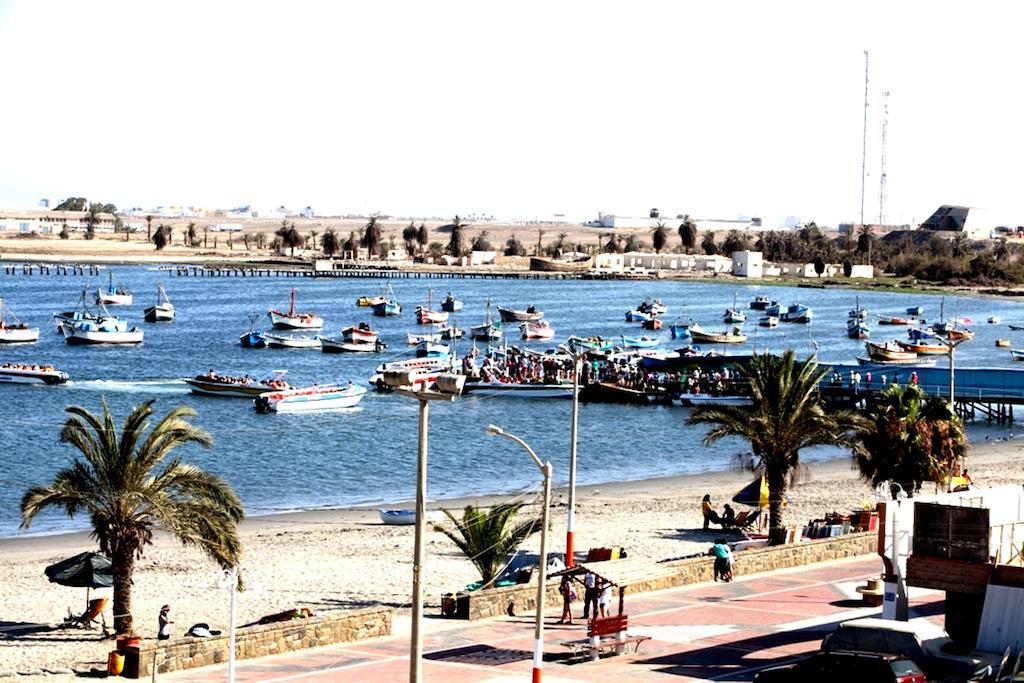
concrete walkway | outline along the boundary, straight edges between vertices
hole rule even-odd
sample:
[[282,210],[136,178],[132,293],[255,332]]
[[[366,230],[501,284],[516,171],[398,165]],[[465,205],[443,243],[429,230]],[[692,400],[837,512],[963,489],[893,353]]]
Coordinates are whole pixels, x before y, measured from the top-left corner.
[[[878,614],[879,609],[862,607],[855,588],[880,572],[880,559],[873,557],[744,577],[730,583],[701,584],[684,588],[625,596],[631,632],[652,636],[635,655],[606,657],[599,662],[572,662],[562,641],[586,637],[586,627],[582,620],[571,626],[556,625],[559,609],[547,620],[544,677],[545,681],[750,681],[756,671],[817,649],[822,637],[841,620]],[[429,681],[486,683],[529,680],[531,668],[533,614],[473,623],[428,618],[424,649],[424,678]],[[393,636],[344,645],[238,662],[236,680],[244,682],[295,681],[396,681],[408,679],[409,619],[397,619]],[[928,616],[942,624],[942,593],[924,591],[912,595],[913,616]],[[226,681],[226,667],[218,666],[159,676],[162,681]]]

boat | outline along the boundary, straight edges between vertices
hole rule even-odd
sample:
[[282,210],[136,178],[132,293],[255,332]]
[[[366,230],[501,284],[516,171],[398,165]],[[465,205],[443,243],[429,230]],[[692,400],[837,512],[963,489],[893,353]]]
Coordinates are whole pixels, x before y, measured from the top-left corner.
[[749,304],[751,310],[765,310],[770,305],[778,302],[772,302],[768,296],[762,295],[758,295]]
[[855,308],[848,312],[848,318],[853,319],[862,320],[866,320],[868,317],[868,311],[860,306],[859,301],[859,297],[856,297],[855,304]]
[[1010,323],[1009,328],[1012,331],[1024,331],[1024,325],[1011,324]]
[[1012,360],[1015,361],[1024,361],[1024,349],[1011,349],[1010,351]]
[[628,322],[641,323],[651,318],[650,314],[641,311],[637,309],[631,309],[625,313],[625,321]]
[[450,356],[450,347],[443,344],[427,341],[423,341],[416,346],[415,351],[416,357],[439,357],[444,358]]
[[70,379],[67,373],[56,369],[51,365],[39,365],[4,363],[0,367],[0,383],[41,384],[51,385],[64,384]]
[[645,329],[657,331],[663,329],[663,321],[659,318],[655,317],[651,317],[641,322],[641,327]]
[[847,336],[854,339],[867,339],[870,335],[870,329],[864,319],[851,317],[847,321]]
[[921,340],[913,340],[908,342],[898,341],[899,347],[906,351],[915,353],[919,355],[943,355],[949,353],[949,347],[942,343],[930,343],[923,339]]
[[0,297],[0,343],[8,344],[37,342],[40,336],[40,331],[38,327],[31,327],[18,319],[10,309],[5,306],[3,297]]
[[523,339],[534,340],[549,340],[553,338],[555,334],[555,329],[546,321],[542,320],[535,322],[525,322],[520,325],[521,335]]
[[974,332],[968,329],[964,328],[951,327],[946,330],[945,335],[949,340],[956,341],[966,341],[974,338],[975,334]]
[[801,304],[792,304],[787,307],[786,311],[782,312],[779,316],[781,322],[800,323],[806,324],[811,322],[813,317],[813,311],[808,307]]
[[375,373],[380,374],[390,371],[441,371],[446,372],[450,370],[452,366],[452,361],[451,356],[425,356],[390,362],[380,364],[375,369]]
[[660,343],[659,339],[644,335],[640,337],[621,337],[622,343],[623,346],[628,349],[648,349],[656,347]]
[[923,307],[919,306],[912,306],[905,309],[907,315],[914,316],[919,316],[923,315]]
[[663,303],[661,299],[652,299],[648,297],[637,306],[636,310],[643,314],[652,315],[662,315],[667,313],[668,307]]
[[664,404],[672,402],[664,389],[660,392],[648,392],[623,386],[613,382],[596,382],[587,385],[580,390],[579,397],[580,402],[587,403],[600,403],[634,405],[649,405],[659,403]]
[[765,314],[765,315],[778,317],[779,315],[780,317],[781,305],[777,302],[774,301],[763,309]]
[[683,406],[694,407],[705,405],[742,406],[750,405],[752,402],[751,396],[733,395],[717,395],[698,393],[680,394],[680,402]]
[[255,322],[263,315],[259,312],[255,311],[248,314],[249,324],[249,329],[240,336],[239,340],[242,347],[247,348],[263,348],[267,345],[263,333],[255,330]]
[[284,334],[268,332],[263,334],[266,344],[270,348],[285,349],[297,349],[318,348],[322,345],[319,337],[300,334]]
[[912,324],[913,321],[907,318],[895,316],[878,316],[878,323],[881,325],[907,325]]
[[441,340],[441,333],[407,333],[407,344],[411,346],[415,346],[424,342],[435,343],[439,343]]
[[463,328],[447,325],[437,326],[437,328],[442,340],[455,340],[463,338],[465,331]]
[[518,398],[555,399],[571,399],[573,395],[573,383],[554,384],[532,383],[511,383],[497,382],[467,381],[463,389],[463,393],[470,396]]
[[113,271],[108,272],[108,285],[105,289],[98,288],[95,295],[95,301],[97,304],[110,305],[131,305],[133,301],[133,296],[130,292],[114,282],[113,277]]
[[366,388],[349,383],[348,385],[328,385],[324,386],[314,385],[310,387],[263,393],[253,400],[257,412],[301,412],[350,408],[356,406],[368,392]]
[[941,337],[929,328],[920,327],[907,329],[907,333],[908,337],[913,340],[925,340],[929,339],[933,340]]
[[365,296],[359,297],[356,301],[356,305],[359,307],[372,307],[387,300],[383,295],[378,295],[376,296]]
[[[380,519],[384,524],[391,525],[413,525],[416,521],[416,513],[414,509],[379,509],[378,514]],[[427,511],[425,515],[425,520],[432,522],[441,521],[443,514],[439,511]]]
[[173,305],[170,301],[162,284],[158,284],[158,292],[157,303],[153,306],[149,307],[144,310],[144,320],[151,323],[158,322],[167,322],[175,320],[175,309]]
[[1000,324],[1001,320],[1002,319],[998,316],[994,316],[994,315],[988,317],[987,322],[990,324]]
[[450,313],[443,310],[439,311],[432,310],[432,291],[428,288],[428,300],[426,306],[417,306],[415,310],[417,324],[441,324],[446,323],[449,317]]
[[324,337],[320,337],[320,348],[323,353],[366,353],[381,352],[386,349],[386,344],[378,339],[371,342],[346,340],[347,339],[335,339]]
[[777,316],[765,315],[760,318],[758,322],[758,326],[769,328],[774,328],[778,326],[779,320]]
[[487,306],[487,317],[484,323],[470,327],[470,337],[472,340],[485,341],[492,341],[501,339],[503,332],[500,323],[494,322],[491,311],[491,303],[488,299],[486,306]]
[[370,328],[368,324],[364,322],[360,322],[357,326],[350,326],[342,330],[342,337],[344,341],[352,343],[361,343],[372,344],[378,341],[378,334]]
[[83,287],[78,303],[78,308],[58,313],[55,313],[51,316],[56,323],[56,332],[62,334],[62,327],[64,323],[71,323],[88,320],[98,320],[100,316],[98,313],[90,309],[88,301],[89,286]]
[[525,310],[510,309],[499,306],[497,308],[501,322],[534,322],[542,320],[544,313],[539,311],[532,305]]
[[560,258],[530,257],[530,271],[556,272],[585,272],[591,268],[592,258],[588,255],[574,253],[564,258]]
[[[98,305],[101,312],[95,317],[88,318],[84,316],[79,320],[61,322],[61,331],[65,338],[66,343],[73,345],[100,344],[135,344],[142,343],[145,334],[135,326],[129,328],[127,322],[111,315],[102,303]],[[83,314],[88,311],[83,310]]]
[[457,299],[449,292],[441,304],[441,310],[449,313],[462,311],[463,306],[463,302]]
[[241,398],[252,398],[273,390],[284,390],[292,388],[283,378],[286,370],[276,370],[272,376],[258,380],[249,376],[236,377],[217,374],[211,369],[208,373],[183,380],[194,394],[207,396]]
[[734,292],[734,299],[732,308],[727,308],[724,314],[724,322],[729,324],[736,323],[742,323],[746,321],[746,314],[739,310],[737,303],[737,297]]
[[564,345],[574,354],[592,352],[602,352],[610,350],[614,347],[614,342],[598,336],[595,337],[583,338],[576,336],[570,336]]
[[932,367],[936,363],[934,359],[915,357],[907,359],[881,360],[881,359],[860,356],[856,358],[860,365],[870,366],[877,365],[911,366],[918,367]]
[[869,342],[865,344],[869,359],[874,361],[899,362],[913,362],[917,360],[917,353],[904,350],[897,341],[883,343]]
[[271,309],[268,313],[274,329],[321,329],[324,324],[323,319],[310,312],[296,312],[295,304],[297,289],[293,288],[290,293],[289,302],[289,307],[287,311],[281,311],[277,309]]
[[397,316],[401,314],[402,306],[395,296],[391,287],[388,283],[385,288],[385,292],[382,296],[383,300],[373,304],[372,307],[373,315],[380,317],[384,317]]
[[1001,348],[1006,348],[1010,347],[1011,343],[1009,339],[995,339],[995,346]]
[[692,324],[689,329],[692,340],[696,343],[710,343],[737,344],[746,342],[747,338],[738,327],[726,331],[721,333],[707,332],[698,324]]

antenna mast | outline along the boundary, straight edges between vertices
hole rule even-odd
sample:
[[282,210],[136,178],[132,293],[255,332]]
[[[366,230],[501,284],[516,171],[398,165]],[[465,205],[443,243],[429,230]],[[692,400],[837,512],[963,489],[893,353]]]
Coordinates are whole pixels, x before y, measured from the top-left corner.
[[862,141],[862,184],[860,214],[860,224],[864,225],[865,186],[866,184],[866,148],[867,130],[868,112],[869,54],[867,50],[864,50],[865,64],[865,82],[864,105],[863,140]]
[[887,153],[888,100],[889,94],[889,90],[883,93],[883,120],[881,142],[880,181],[879,204],[879,225],[885,225],[886,216],[885,211],[885,207],[887,199],[887,173],[886,169]]

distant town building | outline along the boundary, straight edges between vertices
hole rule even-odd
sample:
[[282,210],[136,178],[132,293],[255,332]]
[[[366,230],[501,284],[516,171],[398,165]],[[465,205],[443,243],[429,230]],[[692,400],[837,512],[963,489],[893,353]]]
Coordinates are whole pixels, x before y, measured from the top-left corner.
[[971,227],[968,227],[968,218],[973,209],[969,207],[950,205],[942,205],[926,220],[920,225],[920,229],[949,233],[965,233],[969,239],[985,239],[991,237],[992,230],[995,226],[985,224],[982,216],[977,216],[980,220],[971,219]]
[[[88,222],[88,212],[84,211],[11,210],[0,210],[0,233],[11,233],[30,234],[34,232],[41,234],[59,234],[65,227],[72,232],[86,229]],[[96,215],[96,222],[94,228],[97,232],[113,232],[115,225],[115,215],[107,213],[101,213]]]
[[[597,218],[586,223],[585,226],[610,229],[628,228],[655,229],[660,221],[667,229],[676,230],[683,219],[652,216],[641,217],[619,216],[612,214],[599,214]],[[746,231],[759,231],[773,228],[764,228],[761,218],[757,217],[741,217],[736,219],[692,218],[699,231],[727,232],[731,230]]]

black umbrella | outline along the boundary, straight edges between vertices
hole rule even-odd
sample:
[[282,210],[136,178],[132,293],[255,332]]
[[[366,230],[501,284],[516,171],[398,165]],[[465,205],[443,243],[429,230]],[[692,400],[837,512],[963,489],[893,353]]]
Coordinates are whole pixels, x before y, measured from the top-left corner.
[[104,555],[94,552],[85,552],[46,567],[44,571],[50,582],[71,587],[87,587],[87,610],[89,601],[89,589],[107,587],[111,587],[113,583],[110,560]]

